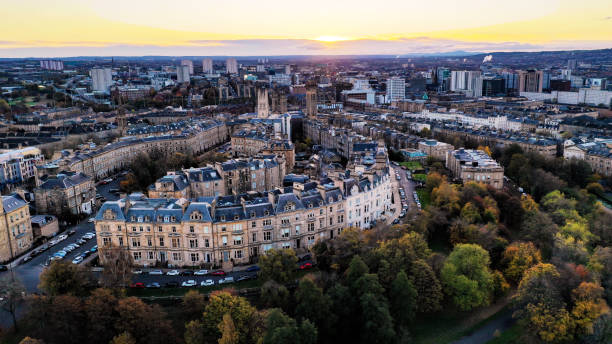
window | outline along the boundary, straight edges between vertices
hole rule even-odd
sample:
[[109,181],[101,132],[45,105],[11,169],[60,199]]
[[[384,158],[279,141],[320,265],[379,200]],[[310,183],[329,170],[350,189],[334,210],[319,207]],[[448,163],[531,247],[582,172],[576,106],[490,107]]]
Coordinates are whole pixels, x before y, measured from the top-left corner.
[[339,215],[338,217],[338,221],[336,222],[340,223],[343,223],[344,218],[343,215]]
[[205,247],[207,247],[207,249],[210,245],[209,239],[207,237],[205,240]]
[[289,229],[283,229],[281,232],[281,236],[284,238],[288,238],[290,236],[290,232]]
[[172,233],[176,233],[176,227],[174,226],[172,226]]
[[121,231],[121,225],[117,225],[117,231]]
[[136,232],[136,228],[134,225],[132,228],[133,233],[134,232]]
[[321,207],[320,211],[320,215],[323,215],[323,210]]
[[209,232],[209,228],[210,227],[206,226],[204,228],[204,233],[208,234]]
[[105,237],[103,239],[103,245],[106,247],[111,245],[111,238]]
[[199,261],[199,254],[197,253],[191,253],[191,260],[192,262],[196,262]]
[[152,239],[153,238],[149,237],[147,239],[147,244],[149,247],[153,246],[152,243]]
[[271,219],[265,219],[267,220],[263,220],[263,226],[271,226]]
[[173,238],[171,239],[172,245],[173,248],[177,248],[180,247],[180,239],[178,238]]
[[324,218],[320,218],[319,221],[320,225],[319,226],[320,228],[324,227]]
[[194,226],[190,226],[189,231],[191,232],[189,233],[194,233],[195,231]]
[[161,237],[159,239],[159,246],[163,247],[164,245],[164,239],[165,238]]
[[299,235],[300,233],[300,229],[301,229],[300,225],[296,225],[295,228],[296,235]]
[[252,221],[251,226],[253,228],[257,227],[256,226],[256,221]]
[[329,224],[330,226],[333,225],[333,217],[330,217],[329,220]]
[[252,242],[256,242],[257,240],[257,233],[252,233]]
[[140,239],[136,238],[132,238],[132,247],[140,247]]
[[182,255],[178,252],[173,252],[172,255],[173,256],[173,260],[178,261],[182,260]]
[[142,256],[141,252],[133,252],[133,256],[135,261],[139,261],[142,257]]
[[281,224],[284,225],[289,225],[289,223],[290,223],[288,218],[285,218],[281,219]]
[[241,245],[242,243],[242,237],[240,236],[234,236],[233,239],[234,245]]
[[198,240],[196,239],[192,239],[188,242],[190,242],[190,248],[197,248],[198,246]]
[[154,252],[150,251],[148,253],[147,251],[148,257],[149,260],[153,260],[154,258]]
[[119,246],[123,246],[124,244],[123,237],[118,237],[118,240]]
[[242,258],[243,254],[242,255],[242,250],[236,250],[234,253],[234,257],[238,259]]
[[266,241],[270,241],[271,239],[271,232],[269,231],[267,231],[263,233],[264,237],[265,242]]
[[223,236],[222,239],[222,245],[225,246],[227,245],[227,236]]
[[162,226],[159,226],[158,228],[158,232],[162,232],[163,231]]
[[315,230],[315,224],[313,223],[308,223],[308,231],[311,232]]

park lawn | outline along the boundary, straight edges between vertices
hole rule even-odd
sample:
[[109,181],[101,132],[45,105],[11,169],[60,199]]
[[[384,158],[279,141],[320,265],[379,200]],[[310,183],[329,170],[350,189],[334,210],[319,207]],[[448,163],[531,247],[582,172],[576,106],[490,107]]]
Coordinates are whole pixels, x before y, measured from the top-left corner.
[[520,339],[522,334],[522,330],[518,324],[514,324],[513,326],[506,330],[507,331],[502,332],[500,336],[487,342],[487,344],[511,344],[520,342]]
[[430,202],[430,194],[426,189],[420,188],[415,190],[418,196],[419,200],[421,204],[421,208],[423,209],[427,208],[426,207]]
[[401,162],[400,165],[405,167],[410,170],[418,170],[423,169],[423,167],[420,162],[415,161],[412,161],[408,162]]
[[425,183],[426,181],[427,175],[425,174],[420,174],[416,173],[418,174],[412,174],[412,179],[416,181],[421,181],[419,182]]

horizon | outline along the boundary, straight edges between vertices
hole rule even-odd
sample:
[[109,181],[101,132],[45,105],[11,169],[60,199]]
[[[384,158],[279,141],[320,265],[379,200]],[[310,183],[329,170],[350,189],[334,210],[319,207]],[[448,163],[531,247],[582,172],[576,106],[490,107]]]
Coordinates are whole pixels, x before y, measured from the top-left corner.
[[161,1],[130,1],[110,0],[103,3],[87,3],[75,0],[58,0],[51,6],[41,0],[8,0],[4,6],[5,18],[0,24],[0,58],[50,58],[84,56],[269,56],[401,55],[444,54],[456,51],[471,53],[500,52],[528,52],[570,50],[591,50],[612,48],[612,3],[604,0],[590,0],[579,4],[568,0],[543,0],[534,4],[528,0],[519,0],[509,3],[469,0],[458,4],[451,0],[437,0],[433,3],[408,3],[397,0],[389,0],[375,4],[362,0],[352,1],[350,5],[343,1],[328,3],[321,0],[313,0],[307,4],[275,0],[259,3],[240,1],[228,4],[189,0],[178,6]]

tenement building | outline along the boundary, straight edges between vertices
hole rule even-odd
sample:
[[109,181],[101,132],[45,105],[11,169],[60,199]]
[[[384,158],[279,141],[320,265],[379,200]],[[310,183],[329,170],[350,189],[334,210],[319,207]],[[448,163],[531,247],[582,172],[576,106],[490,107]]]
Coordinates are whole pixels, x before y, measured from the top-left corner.
[[129,167],[134,158],[140,154],[160,151],[169,154],[177,152],[199,154],[207,151],[216,145],[226,142],[228,134],[224,123],[209,121],[194,121],[184,128],[180,135],[169,135],[141,138],[132,138],[128,137],[98,149],[80,151],[69,154],[44,165],[37,167],[39,174],[55,174],[61,170],[79,172],[92,177],[96,180],[102,179],[116,172]]
[[291,186],[263,192],[252,192],[223,196],[187,198],[148,198],[135,194],[119,200],[104,203],[95,217],[95,225],[102,264],[108,257],[104,250],[112,247],[124,247],[132,255],[135,265],[142,266],[166,265],[173,266],[215,266],[228,268],[235,264],[247,263],[260,254],[272,248],[291,248],[299,250],[312,247],[317,241],[332,238],[348,227],[368,228],[386,217],[391,206],[391,180],[388,167],[382,170],[366,169],[361,173],[349,171],[328,177],[318,182],[296,182]]
[[12,194],[11,195],[1,196],[2,200],[0,204],[0,262],[3,263],[13,259],[26,251],[31,247],[33,240],[33,235],[28,204],[19,194]]
[[503,186],[504,169],[494,160],[483,151],[479,150],[472,150],[460,148],[460,149],[447,152],[446,166],[453,174],[455,178],[460,179],[463,183],[472,182],[483,183],[492,186],[497,189],[501,189]]
[[96,191],[95,184],[92,178],[81,173],[69,172],[63,172],[45,179],[40,186],[34,190],[36,209],[39,214],[48,214],[61,215],[66,212],[73,214],[89,214],[94,210]]
[[245,193],[252,191],[263,192],[282,186],[283,180],[286,174],[285,161],[282,156],[272,157],[266,158],[235,159],[209,166],[198,168],[193,168],[169,173],[149,187],[148,194],[150,198],[190,198],[219,196]]

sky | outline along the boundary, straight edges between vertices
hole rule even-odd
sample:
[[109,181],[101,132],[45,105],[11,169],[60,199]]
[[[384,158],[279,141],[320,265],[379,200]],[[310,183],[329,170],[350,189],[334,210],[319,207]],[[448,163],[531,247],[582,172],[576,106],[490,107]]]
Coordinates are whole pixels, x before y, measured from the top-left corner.
[[377,0],[310,0],[304,1],[282,0],[234,0],[230,1],[192,0],[0,0],[0,57],[133,56],[156,55],[187,56],[240,56],[386,54],[395,55],[451,52],[538,51],[543,50],[612,48],[612,0]]

